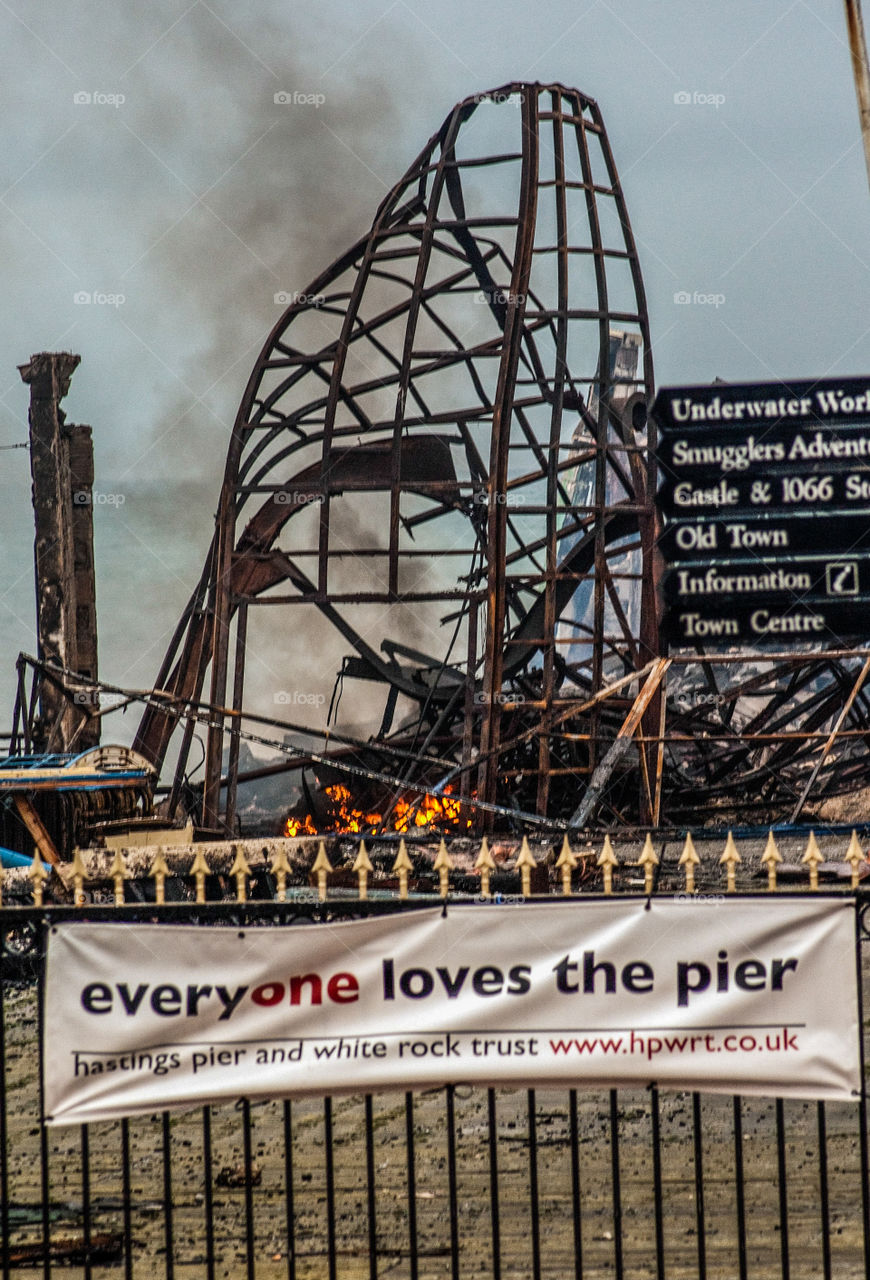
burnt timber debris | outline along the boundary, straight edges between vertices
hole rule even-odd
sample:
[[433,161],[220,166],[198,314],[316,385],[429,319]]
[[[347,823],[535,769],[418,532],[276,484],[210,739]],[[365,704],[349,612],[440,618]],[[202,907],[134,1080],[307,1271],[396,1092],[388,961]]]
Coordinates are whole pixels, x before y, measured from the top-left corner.
[[[132,752],[157,776],[175,756],[160,821],[181,826],[192,816],[203,838],[232,838],[240,829],[239,787],[258,779],[285,777],[297,796],[285,833],[512,832],[797,821],[806,806],[867,784],[870,719],[864,650],[832,642],[764,652],[697,643],[669,652],[662,636],[655,421],[646,415],[654,393],[652,350],[642,275],[623,193],[600,110],[591,98],[565,86],[513,83],[459,102],[380,206],[369,231],[290,303],[256,360],[232,430],[212,545],[151,690],[116,690],[96,677],[96,631],[91,651],[56,600],[74,599],[70,563],[40,562],[40,658],[22,658],[15,735],[53,732],[64,745],[100,731],[100,688],[145,705]],[[250,703],[248,663],[277,610],[296,646],[270,654],[287,690],[299,687],[336,639],[345,650],[317,723]],[[78,357],[42,355],[22,371],[32,387],[31,430],[64,429],[59,407]],[[189,783],[194,737],[207,732],[204,782]],[[365,708],[344,731],[335,710],[342,697]],[[70,451],[71,483],[88,488],[93,472]],[[249,739],[274,748],[272,761],[250,760]],[[25,688],[24,669],[31,669],[43,714]],[[52,573],[68,590],[52,595]]]

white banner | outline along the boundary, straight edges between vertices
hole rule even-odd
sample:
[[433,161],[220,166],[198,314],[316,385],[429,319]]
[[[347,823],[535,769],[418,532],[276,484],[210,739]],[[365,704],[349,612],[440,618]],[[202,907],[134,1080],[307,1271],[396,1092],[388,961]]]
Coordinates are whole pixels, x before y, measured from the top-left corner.
[[55,1125],[112,1118],[229,1099],[434,1087],[450,1082],[481,1085],[642,1086],[827,1099],[855,1099],[861,1086],[854,902],[818,899],[677,898],[457,906],[411,911],[356,922],[247,928],[75,923],[55,925],[49,932],[44,1023],[46,1121]]

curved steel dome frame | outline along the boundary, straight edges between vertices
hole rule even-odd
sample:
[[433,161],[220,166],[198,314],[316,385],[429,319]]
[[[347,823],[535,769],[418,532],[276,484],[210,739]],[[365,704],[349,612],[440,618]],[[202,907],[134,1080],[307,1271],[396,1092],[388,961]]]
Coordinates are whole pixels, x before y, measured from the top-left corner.
[[[395,806],[452,787],[464,823],[480,830],[535,819],[555,827],[660,822],[663,789],[668,819],[694,825],[702,818],[796,819],[813,788],[824,797],[866,781],[870,711],[863,652],[660,655],[658,640],[651,425],[645,420],[654,387],[649,327],[637,250],[601,114],[594,100],[561,85],[512,83],[459,103],[379,207],[370,231],[289,304],[256,361],[233,428],[212,547],[156,680],[162,696],[148,706],[133,747],[160,768],[175,730],[185,721],[169,808],[179,805],[195,725],[209,707],[202,824],[234,831],[241,721],[252,712],[246,684],[255,606],[278,607],[320,662],[327,633],[348,646],[338,678],[353,689],[377,690],[378,704],[367,740],[336,734],[327,714],[317,726],[283,725],[312,735],[311,752],[292,751],[288,769],[312,768],[321,786],[345,777],[361,788],[360,807],[387,826]],[[277,651],[273,660],[288,689],[305,676]],[[316,818],[317,790],[305,787]]]
[[[655,609],[650,565],[653,543],[644,406],[654,388],[649,329],[637,251],[601,114],[594,100],[564,86],[514,83],[459,103],[379,209],[371,230],[288,307],[257,360],[233,430],[213,544],[200,582],[170,647],[157,683],[176,698],[197,698],[211,664],[211,704],[225,705],[231,652],[235,652],[236,707],[242,706],[248,607],[260,603],[313,608],[347,638],[353,651],[352,673],[383,682],[388,699],[401,695],[418,707],[421,725],[405,738],[430,758],[408,781],[438,785],[432,754],[459,768],[463,796],[503,806],[516,780],[505,773],[506,739],[522,735],[524,776],[536,773],[533,805],[539,814],[551,810],[553,779],[563,770],[575,791],[596,765],[597,695],[608,673],[622,676],[645,665],[656,649]],[[365,602],[441,609],[450,623],[460,613],[464,654],[372,649],[352,621],[353,608]],[[378,495],[384,518],[375,538],[364,533],[352,550],[356,566],[377,565],[377,587],[348,592],[336,565],[349,551],[337,529],[342,504]],[[216,826],[224,723],[219,715],[208,735],[204,821]],[[159,764],[178,717],[151,707],[137,736],[137,749]],[[566,746],[577,700],[594,703],[583,721],[583,741]],[[508,136],[509,150],[483,150],[493,131]],[[439,532],[432,546],[419,543],[430,526]]]

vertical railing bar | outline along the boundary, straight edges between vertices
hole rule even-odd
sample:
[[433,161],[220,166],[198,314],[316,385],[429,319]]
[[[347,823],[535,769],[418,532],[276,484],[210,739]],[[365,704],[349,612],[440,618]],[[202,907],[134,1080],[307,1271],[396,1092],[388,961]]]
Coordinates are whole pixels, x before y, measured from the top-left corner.
[[736,1202],[738,1259],[738,1272],[739,1280],[748,1280],[748,1270],[746,1228],[746,1210],[743,1142],[742,1111],[741,1098],[737,1095],[733,1095],[733,1116]]
[[366,1161],[369,1271],[370,1280],[377,1280],[378,1269],[375,1172],[375,1161],[373,1119],[373,1099],[371,1094],[366,1094],[364,1099],[365,1107],[365,1139]]
[[132,1197],[131,1174],[131,1148],[128,1118],[122,1118],[120,1123],[121,1131],[122,1191],[122,1213],[124,1244],[124,1270],[125,1280],[132,1280],[133,1273],[132,1254]]
[[622,1226],[621,1186],[618,1120],[618,1090],[610,1089],[610,1117],[611,1163],[614,1252],[615,1280],[623,1280],[624,1274]]
[[416,1198],[416,1185],[413,1094],[409,1090],[405,1096],[406,1147],[407,1169],[408,1207],[409,1257],[410,1280],[418,1280],[418,1248]]
[[163,1193],[164,1209],[165,1266],[167,1280],[174,1280],[174,1241],[171,1160],[171,1133],[169,1112],[165,1110],[162,1114]]
[[336,1241],[335,1193],[333,1134],[332,1097],[326,1096],[324,1100],[324,1126],[327,1226],[328,1271],[329,1280],[336,1280],[337,1270]]
[[203,1204],[206,1239],[206,1270],[207,1280],[215,1280],[215,1235],[213,1193],[213,1161],[211,1115],[211,1109],[207,1104],[202,1110],[203,1148]]
[[455,1097],[454,1086],[448,1085],[445,1090],[446,1104],[448,1171],[448,1189],[451,1265],[451,1280],[459,1280],[459,1238],[457,1170],[455,1124]]
[[540,1217],[538,1175],[538,1160],[536,1110],[536,1097],[534,1089],[529,1089],[527,1097],[530,1202],[531,1220],[532,1270],[533,1280],[540,1280],[541,1274],[540,1226]]
[[777,1149],[778,1191],[780,1222],[780,1243],[782,1280],[789,1280],[790,1274],[788,1216],[787,1166],[786,1159],[784,1121],[784,1104],[782,1098],[776,1098],[775,1103]]
[[293,1180],[292,1117],[292,1104],[290,1100],[285,1100],[283,1106],[284,1144],[284,1170],[287,1247],[288,1280],[296,1280],[295,1210]]
[[501,1261],[498,1163],[498,1147],[496,1097],[495,1089],[491,1087],[487,1091],[489,1166],[492,1254],[492,1272],[493,1280],[501,1280]]
[[855,953],[858,1008],[858,1032],[861,1088],[858,1103],[860,1165],[865,1276],[870,1280],[870,1176],[867,1127],[867,1096],[864,1033],[864,1011],[862,957],[863,912],[867,907],[860,908],[856,900],[855,921]]
[[575,1280],[582,1280],[583,1274],[582,1249],[582,1215],[580,1169],[578,1100],[577,1090],[573,1089],[569,1092],[569,1126],[570,1130],[572,1209],[574,1244],[574,1262]]
[[253,1150],[250,1099],[242,1098],[243,1140],[245,1222],[246,1244],[246,1263],[248,1280],[255,1280],[255,1244],[253,1194]]
[[5,1009],[5,931],[0,928],[0,1072],[2,1076],[0,1083],[0,1230],[2,1234],[0,1245],[2,1252],[2,1272],[3,1280],[9,1280],[10,1272],[10,1256],[9,1205],[11,1194],[9,1179],[8,1148],[7,1082],[7,1068]]
[[38,1094],[40,1137],[39,1141],[40,1157],[40,1189],[41,1193],[42,1265],[44,1280],[50,1280],[51,1267],[50,1248],[50,1200],[49,1153],[47,1131],[43,1118],[45,1114],[44,1097],[45,1064],[44,1055],[45,975],[48,927],[47,919],[43,917],[38,936],[39,942],[39,972],[37,988],[38,1058],[38,1069],[39,1083]]
[[692,1093],[693,1114],[693,1135],[694,1179],[698,1267],[698,1280],[706,1280],[706,1240],[703,1174],[703,1157],[701,1099],[700,1093]]
[[82,1225],[84,1260],[83,1267],[85,1280],[91,1280],[92,1274],[91,1247],[92,1236],[91,1225],[90,1163],[89,1131],[87,1124],[81,1124],[80,1130],[81,1169],[82,1187]]
[[652,1132],[653,1183],[654,1199],[656,1258],[656,1270],[657,1280],[664,1280],[665,1271],[663,1211],[663,1197],[661,1151],[661,1134],[659,1092],[657,1086],[652,1086],[650,1093]]
[[827,1133],[825,1103],[821,1099],[817,1103],[817,1123],[819,1154],[819,1203],[821,1223],[821,1234],[823,1273],[823,1280],[832,1280],[831,1263],[831,1240],[830,1236],[828,1163],[827,1158]]

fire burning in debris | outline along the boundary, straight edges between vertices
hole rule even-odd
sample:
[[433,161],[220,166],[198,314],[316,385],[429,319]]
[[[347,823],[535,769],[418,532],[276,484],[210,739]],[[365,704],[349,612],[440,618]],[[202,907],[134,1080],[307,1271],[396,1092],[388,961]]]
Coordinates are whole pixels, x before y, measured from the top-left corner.
[[[379,828],[384,821],[381,812],[370,812],[354,807],[352,792],[341,783],[324,788],[329,801],[329,807],[321,827],[317,828],[309,812],[302,817],[291,815],[286,820],[284,834],[288,837],[316,835],[326,832],[357,833]],[[402,798],[397,801],[387,821],[388,828],[399,833],[426,827],[441,828],[446,826],[457,828],[462,825],[461,802],[448,785],[440,795],[426,794],[422,797]],[[464,826],[471,827],[471,817],[464,819]]]

